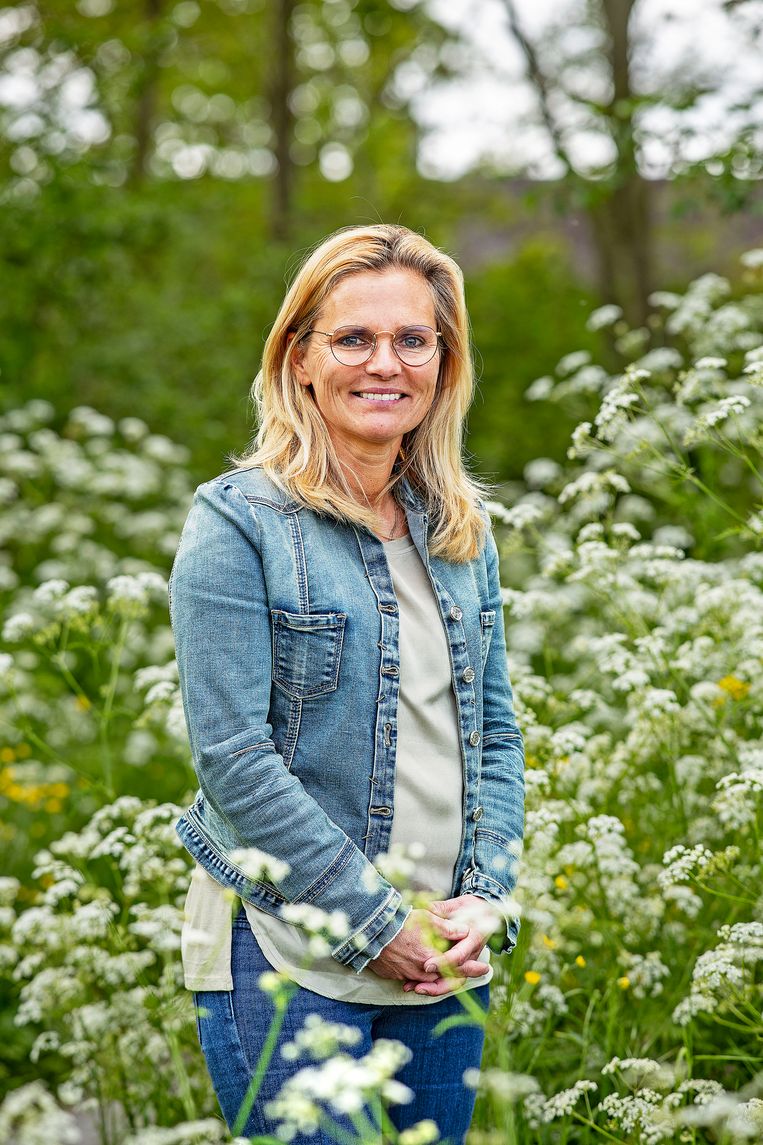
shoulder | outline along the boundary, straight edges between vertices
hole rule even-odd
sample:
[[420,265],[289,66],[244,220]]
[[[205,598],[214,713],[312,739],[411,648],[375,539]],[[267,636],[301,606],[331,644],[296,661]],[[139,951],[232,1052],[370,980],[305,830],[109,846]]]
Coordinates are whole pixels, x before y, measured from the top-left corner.
[[267,505],[285,512],[290,512],[299,508],[298,502],[283,488],[279,485],[259,466],[231,469],[201,484],[196,491],[223,498],[229,491],[235,500],[243,499],[251,504]]

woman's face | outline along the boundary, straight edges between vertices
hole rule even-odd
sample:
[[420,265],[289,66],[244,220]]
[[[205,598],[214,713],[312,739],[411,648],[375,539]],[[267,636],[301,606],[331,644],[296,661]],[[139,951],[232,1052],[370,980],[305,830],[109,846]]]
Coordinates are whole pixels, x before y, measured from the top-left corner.
[[[365,453],[369,447],[387,446],[394,460],[404,434],[422,422],[434,399],[442,353],[439,349],[428,363],[415,366],[406,365],[396,356],[390,335],[379,336],[373,356],[362,364],[343,365],[333,357],[329,338],[315,332],[305,339],[294,359],[298,380],[305,386],[312,385],[314,397],[338,452]],[[395,268],[379,272],[359,272],[340,281],[326,300],[312,328],[330,333],[346,325],[364,327],[375,333],[415,325],[437,328],[431,290],[425,279],[413,271]],[[391,400],[379,395],[401,395]]]

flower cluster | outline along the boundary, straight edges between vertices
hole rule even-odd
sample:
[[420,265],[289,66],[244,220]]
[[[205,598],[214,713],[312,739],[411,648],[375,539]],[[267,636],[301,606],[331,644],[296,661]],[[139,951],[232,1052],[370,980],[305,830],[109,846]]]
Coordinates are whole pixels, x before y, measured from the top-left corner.
[[[540,1088],[506,1095],[529,1132],[543,1142],[548,1111],[580,1126],[587,1117],[602,1129],[642,1143],[677,1140],[711,1093],[729,1113],[703,1123],[745,1141],[743,1119],[754,1125],[756,1090],[741,1104],[728,1090],[741,1089],[754,1065],[760,1033],[760,864],[763,709],[763,507],[762,413],[763,309],[758,286],[732,302],[728,281],[707,274],[681,295],[653,297],[655,338],[673,340],[667,347],[628,334],[621,316],[604,311],[591,325],[612,326],[621,353],[633,359],[611,377],[584,355],[568,355],[528,397],[592,405],[575,433],[566,470],[534,461],[524,494],[494,519],[517,574],[504,592],[515,705],[527,752],[526,850],[516,892],[523,918],[521,941],[508,967],[498,965],[492,989],[506,1003],[500,1031],[511,1047],[511,1075],[536,1077]],[[559,1047],[597,1022],[609,1032],[582,1047],[585,1074],[554,1076]],[[516,524],[543,497],[543,528],[525,531],[518,546]],[[685,1036],[698,1056],[693,1077],[679,1069]],[[497,1069],[489,1039],[484,1073]],[[652,1066],[642,1055],[647,1044],[656,1055]],[[580,1112],[583,1093],[591,1110]]]

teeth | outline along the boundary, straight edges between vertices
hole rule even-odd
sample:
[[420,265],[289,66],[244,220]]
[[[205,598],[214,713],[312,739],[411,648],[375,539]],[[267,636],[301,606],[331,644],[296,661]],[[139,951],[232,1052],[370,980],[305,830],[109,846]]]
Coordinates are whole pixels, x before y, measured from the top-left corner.
[[367,392],[362,392],[356,395],[367,400],[380,401],[395,401],[400,399],[403,395],[399,393],[388,393],[384,394]]

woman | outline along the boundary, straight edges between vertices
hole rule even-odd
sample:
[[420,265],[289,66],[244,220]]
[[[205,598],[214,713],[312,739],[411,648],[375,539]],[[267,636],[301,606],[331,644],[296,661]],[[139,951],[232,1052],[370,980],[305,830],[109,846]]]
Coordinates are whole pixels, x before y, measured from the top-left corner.
[[[468,989],[486,1010],[492,973],[487,946],[507,952],[515,946],[519,924],[509,909],[523,837],[524,745],[514,717],[503,627],[497,553],[480,485],[464,468],[460,447],[473,384],[462,275],[455,262],[419,235],[399,225],[343,228],[325,240],[300,267],[272,327],[253,391],[260,422],[254,447],[228,472],[199,486],[182,533],[170,579],[170,607],[185,714],[200,790],[176,828],[196,864],[186,906],[183,954],[186,986],[195,993],[200,1042],[227,1122],[233,1128],[271,1024],[273,1005],[256,984],[264,969],[285,970],[298,985],[279,1036],[283,1046],[312,1013],[359,1029],[358,1041],[344,1050],[359,1058],[381,1037],[403,1041],[412,1056],[396,1077],[413,1091],[413,1099],[388,1110],[397,1130],[430,1117],[451,1142],[462,1142],[473,1113],[474,1092],[463,1085],[463,1070],[481,1063],[483,1026],[457,1024],[435,1039],[431,1031],[443,1017],[463,1009],[458,994]],[[248,1135],[275,1131],[267,1106],[286,1079],[307,1063],[275,1053],[242,1130]],[[416,843],[419,857],[411,884],[428,905],[412,906],[374,864],[382,853]],[[327,953],[314,959],[307,929],[317,907],[326,923]],[[316,1145],[337,1139],[329,1131],[291,1138]],[[353,1134],[353,1120],[334,1115],[335,1123]]]

